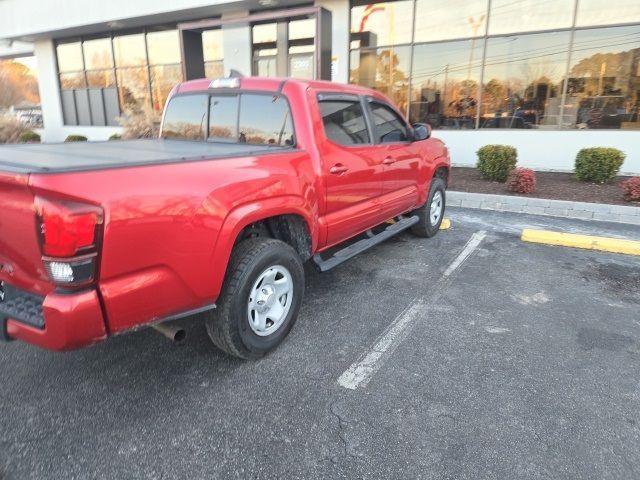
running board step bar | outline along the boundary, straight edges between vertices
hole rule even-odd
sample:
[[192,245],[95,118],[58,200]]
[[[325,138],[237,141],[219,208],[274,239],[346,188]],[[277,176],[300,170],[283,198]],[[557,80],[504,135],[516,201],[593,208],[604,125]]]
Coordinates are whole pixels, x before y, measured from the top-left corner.
[[405,230],[418,222],[419,216],[413,216],[411,217],[402,217],[378,234],[373,234],[370,230],[366,232],[368,238],[365,238],[354,243],[341,250],[337,251],[334,255],[326,260],[322,259],[321,254],[314,254],[313,259],[320,271],[324,272],[333,268],[353,257],[382,242]]

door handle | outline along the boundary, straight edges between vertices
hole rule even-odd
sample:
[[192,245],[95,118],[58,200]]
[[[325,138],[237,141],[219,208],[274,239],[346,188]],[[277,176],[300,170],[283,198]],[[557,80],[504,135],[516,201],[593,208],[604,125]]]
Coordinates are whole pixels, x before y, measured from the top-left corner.
[[390,157],[386,157],[383,162],[384,165],[390,165],[394,163],[395,163],[396,160],[394,158]]
[[344,165],[339,163],[330,168],[330,173],[333,174],[339,175],[346,172],[349,168]]

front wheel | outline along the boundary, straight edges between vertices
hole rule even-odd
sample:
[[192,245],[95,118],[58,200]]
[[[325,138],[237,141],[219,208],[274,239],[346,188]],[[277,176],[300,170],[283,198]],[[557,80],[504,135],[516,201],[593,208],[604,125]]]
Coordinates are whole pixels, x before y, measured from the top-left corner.
[[441,224],[444,217],[446,202],[446,186],[444,181],[440,178],[434,178],[431,183],[427,202],[421,207],[411,213],[419,217],[419,221],[411,227],[412,234],[422,237],[432,237],[438,233]]
[[299,256],[293,248],[279,240],[260,238],[251,238],[242,242],[235,247],[231,257],[224,285],[217,303],[217,308],[210,313],[206,322],[207,331],[214,344],[222,350],[232,355],[245,359],[255,359],[261,357],[278,346],[287,335],[295,322],[301,305],[305,285],[303,264]]

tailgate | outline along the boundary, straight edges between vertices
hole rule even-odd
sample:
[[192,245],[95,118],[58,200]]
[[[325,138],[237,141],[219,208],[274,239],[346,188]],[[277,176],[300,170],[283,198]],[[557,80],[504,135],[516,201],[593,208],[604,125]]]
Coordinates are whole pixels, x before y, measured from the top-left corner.
[[28,185],[28,174],[9,174],[0,172],[0,281],[35,294],[44,296],[54,289],[44,268],[36,225],[36,219],[33,205],[34,201],[34,196]]

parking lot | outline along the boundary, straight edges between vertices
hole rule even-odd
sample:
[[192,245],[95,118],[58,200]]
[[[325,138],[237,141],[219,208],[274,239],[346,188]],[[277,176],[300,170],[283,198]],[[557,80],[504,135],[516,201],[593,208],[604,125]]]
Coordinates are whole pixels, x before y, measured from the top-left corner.
[[94,347],[66,354],[50,353],[16,342],[0,346],[0,478],[409,478],[442,479],[605,478],[628,479],[640,477],[640,257],[635,257],[522,243],[518,236],[521,226],[548,227],[574,232],[639,237],[639,228],[450,208],[452,228],[427,241],[403,234],[322,275],[307,267],[307,289],[301,316],[289,337],[279,349],[260,362],[242,362],[217,352],[199,321],[189,320],[187,342],[177,347],[150,329],[118,337]]

